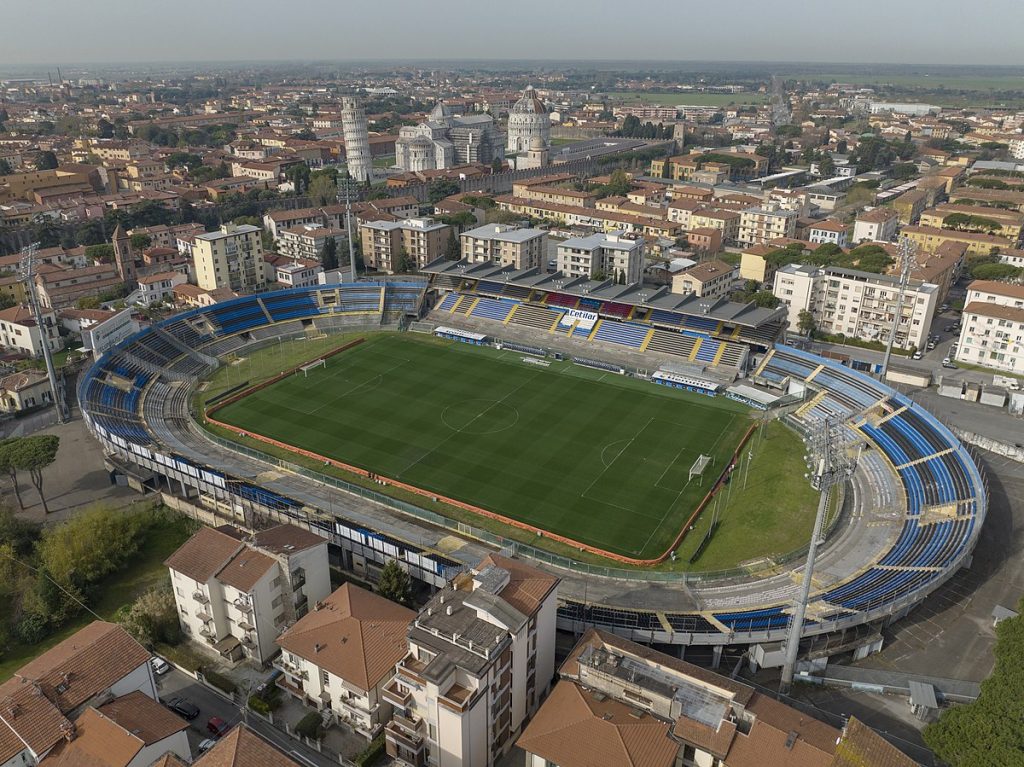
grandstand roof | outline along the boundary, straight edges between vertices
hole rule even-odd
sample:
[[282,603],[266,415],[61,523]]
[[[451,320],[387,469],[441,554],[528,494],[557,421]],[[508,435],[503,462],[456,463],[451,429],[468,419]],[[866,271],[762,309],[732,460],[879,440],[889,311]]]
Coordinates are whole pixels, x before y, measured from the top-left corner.
[[769,309],[726,300],[671,293],[668,287],[655,288],[636,283],[629,285],[616,284],[613,280],[596,281],[581,277],[570,277],[561,272],[545,273],[538,268],[517,270],[510,266],[503,267],[488,263],[473,263],[466,260],[454,261],[439,259],[421,268],[424,273],[512,284],[521,287],[560,293],[629,305],[660,309],[690,316],[703,317],[754,328],[781,320],[785,315],[785,309]]

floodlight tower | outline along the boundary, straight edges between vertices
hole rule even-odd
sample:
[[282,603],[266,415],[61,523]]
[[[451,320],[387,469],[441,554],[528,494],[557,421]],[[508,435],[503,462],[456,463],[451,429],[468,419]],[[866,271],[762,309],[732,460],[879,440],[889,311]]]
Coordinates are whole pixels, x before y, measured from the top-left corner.
[[786,694],[791,690],[809,597],[818,544],[822,543],[822,530],[832,488],[843,483],[853,472],[856,466],[856,460],[847,454],[843,438],[845,427],[841,421],[831,418],[826,418],[808,440],[809,453],[806,457],[813,473],[810,477],[812,486],[820,493],[814,526],[803,574],[800,594],[793,607],[793,612],[785,647],[785,660],[779,688],[780,693]]
[[916,245],[909,237],[903,236],[900,240],[898,245],[901,270],[897,302],[892,325],[889,333],[879,378],[884,381],[888,367],[899,324],[901,319],[904,298],[909,282],[912,271],[917,267],[916,258]]
[[29,245],[23,250],[20,265],[23,272],[34,320],[40,332],[43,355],[56,410],[58,423],[63,424],[68,423],[69,415],[62,387],[58,385],[57,378],[48,341],[47,328],[44,324],[40,308],[34,276],[34,259],[40,243],[36,242]]

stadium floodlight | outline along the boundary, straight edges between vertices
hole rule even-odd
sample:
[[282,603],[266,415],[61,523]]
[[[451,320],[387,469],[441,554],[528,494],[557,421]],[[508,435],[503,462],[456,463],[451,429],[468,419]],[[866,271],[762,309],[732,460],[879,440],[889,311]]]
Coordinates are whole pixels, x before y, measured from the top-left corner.
[[916,245],[908,236],[903,236],[898,243],[899,264],[901,269],[897,301],[892,324],[888,337],[879,376],[880,380],[884,381],[886,376],[893,347],[902,316],[905,293],[909,284],[911,273],[917,266],[916,257]]
[[39,247],[39,243],[35,242],[30,244],[23,250],[19,265],[23,271],[29,300],[34,320],[40,331],[42,351],[58,423],[65,424],[70,420],[70,413],[64,397],[64,382],[63,377],[58,381],[49,345],[48,326],[44,323],[38,297],[34,271],[35,263],[35,257]]
[[844,422],[828,417],[811,436],[813,444],[811,453],[814,457],[815,467],[811,475],[804,474],[811,480],[811,485],[820,493],[818,506],[798,598],[794,603],[792,616],[785,646],[785,661],[782,672],[779,690],[781,694],[787,694],[792,686],[804,621],[812,583],[813,570],[818,546],[825,541],[822,531],[832,488],[846,481],[856,468],[857,458],[848,455],[844,445]]

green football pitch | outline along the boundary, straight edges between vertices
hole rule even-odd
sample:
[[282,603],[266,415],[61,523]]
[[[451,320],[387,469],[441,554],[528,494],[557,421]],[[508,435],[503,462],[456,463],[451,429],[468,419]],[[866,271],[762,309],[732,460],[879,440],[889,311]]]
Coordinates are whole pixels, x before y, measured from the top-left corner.
[[[717,476],[751,422],[744,407],[724,398],[712,399],[558,361],[547,367],[523,362],[523,355],[405,334],[380,334],[327,360],[326,366],[294,374],[217,411],[218,420],[529,524],[614,553],[639,558],[654,558],[667,548]],[[689,479],[689,471],[701,453],[715,458],[702,479]]]

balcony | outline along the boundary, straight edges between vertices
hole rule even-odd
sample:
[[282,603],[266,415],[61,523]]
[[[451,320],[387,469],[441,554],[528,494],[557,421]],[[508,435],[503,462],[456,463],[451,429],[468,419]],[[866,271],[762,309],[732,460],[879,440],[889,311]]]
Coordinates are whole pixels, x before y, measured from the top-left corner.
[[210,600],[206,593],[201,591],[196,591],[192,593],[192,597],[195,601],[205,605],[209,604]]
[[232,603],[236,608],[244,612],[252,613],[253,609],[253,604],[247,599],[240,598],[236,598]]
[[308,680],[308,672],[297,665],[287,661],[285,657],[282,655],[273,661],[273,665],[289,676],[297,679]]
[[[418,756],[425,746],[425,739],[419,735],[412,735],[406,732],[393,720],[385,726],[385,731],[386,739],[391,741]],[[417,760],[414,763],[418,764],[423,763]]]
[[359,697],[340,697],[337,702],[342,708],[351,714],[359,718],[374,714],[379,708],[379,703],[367,708],[363,704],[363,699]]
[[401,692],[397,682],[393,680],[382,691],[382,696],[385,701],[395,706],[402,708],[407,708],[412,698],[412,692]]
[[255,625],[244,619],[237,622],[237,625],[246,632],[255,631],[256,628]]
[[300,569],[292,573],[291,578],[292,587],[293,591],[296,591],[304,586],[306,582],[306,576],[304,570]]
[[195,616],[204,623],[208,623],[213,621],[213,617],[207,608],[200,608],[195,612]]
[[428,664],[417,659],[410,654],[399,663],[397,669],[398,673],[403,673],[409,678],[420,684],[425,684],[422,674]]
[[308,597],[304,594],[299,594],[294,601],[294,609],[299,610],[308,604]]

